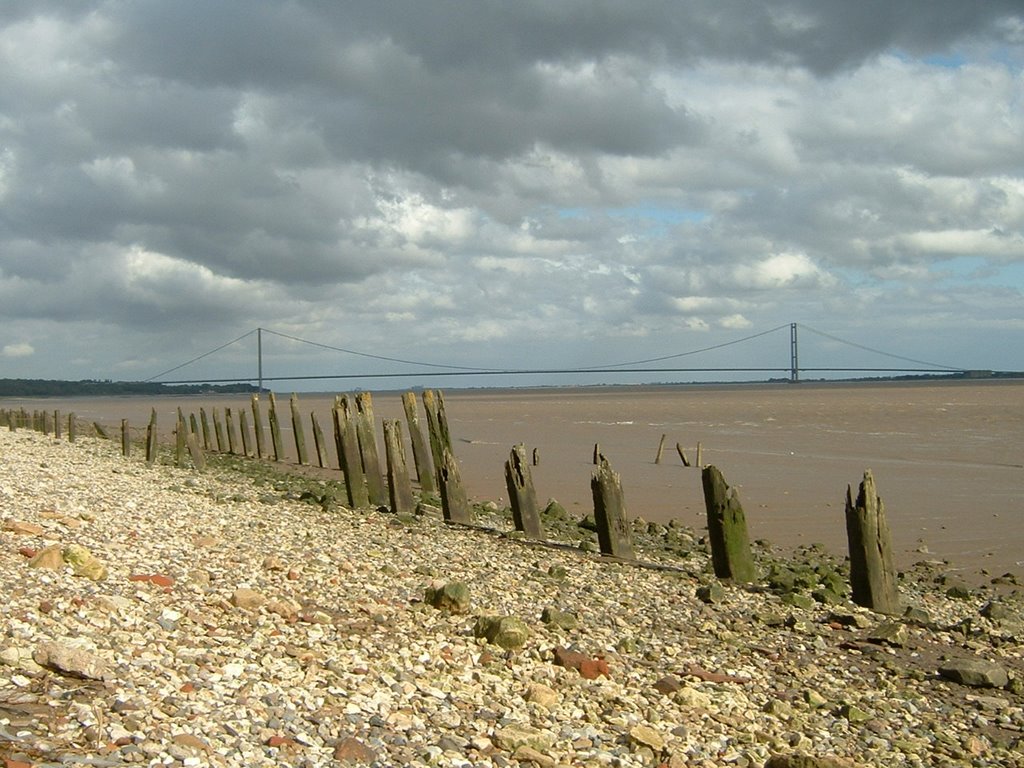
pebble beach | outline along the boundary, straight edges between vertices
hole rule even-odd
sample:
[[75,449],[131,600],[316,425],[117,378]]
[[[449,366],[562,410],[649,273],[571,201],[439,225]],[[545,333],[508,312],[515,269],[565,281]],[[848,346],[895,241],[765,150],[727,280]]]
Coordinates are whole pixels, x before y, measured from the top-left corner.
[[113,441],[79,437],[73,444],[27,430],[0,430],[0,575],[5,602],[0,624],[0,756],[7,766],[638,766],[1024,766],[1024,599],[1014,573],[996,574],[982,586],[958,583],[948,562],[922,560],[900,573],[905,615],[881,616],[852,604],[840,584],[845,564],[823,551],[778,552],[763,544],[754,548],[762,576],[751,586],[718,582],[713,573],[702,529],[633,520],[638,563],[602,559],[591,531],[563,515],[551,521],[552,539],[532,543],[515,534],[505,509],[475,499],[475,526],[448,526],[431,498],[408,517],[383,508],[347,509],[329,483],[252,460],[211,461],[204,473],[122,455]]

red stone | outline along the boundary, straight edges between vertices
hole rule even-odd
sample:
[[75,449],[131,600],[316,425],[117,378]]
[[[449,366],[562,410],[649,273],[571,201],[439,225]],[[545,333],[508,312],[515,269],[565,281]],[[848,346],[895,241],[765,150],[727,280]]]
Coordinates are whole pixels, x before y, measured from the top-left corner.
[[602,675],[610,678],[610,672],[607,662],[602,659],[588,659],[580,663],[579,670],[582,677],[586,679],[595,679]]
[[21,547],[18,551],[21,555],[25,557],[30,559],[35,556],[38,552],[38,550],[30,547]]
[[175,582],[175,578],[162,574],[133,574],[129,576],[129,581],[148,582],[163,588],[169,588],[173,586]]
[[297,746],[297,742],[287,737],[279,735],[275,735],[268,739],[267,744],[270,747],[277,748],[285,746]]
[[376,752],[353,737],[349,737],[339,741],[335,746],[333,756],[335,760],[345,763],[366,764],[374,762],[377,758]]

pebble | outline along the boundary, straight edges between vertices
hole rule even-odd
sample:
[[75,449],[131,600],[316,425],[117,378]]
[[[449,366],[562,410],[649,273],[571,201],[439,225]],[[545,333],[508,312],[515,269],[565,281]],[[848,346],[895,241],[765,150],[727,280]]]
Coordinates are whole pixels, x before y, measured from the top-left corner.
[[[901,594],[917,611],[908,622],[877,628],[882,619],[853,605],[784,599],[766,589],[718,585],[700,545],[672,555],[656,541],[701,538],[680,525],[637,527],[635,549],[647,568],[606,562],[578,547],[591,533],[545,548],[494,535],[506,522],[498,508],[477,508],[482,530],[448,527],[430,504],[399,526],[388,512],[308,503],[294,482],[310,483],[318,499],[326,496],[318,481],[220,466],[213,456],[204,474],[120,456],[114,442],[80,437],[73,445],[24,430],[0,434],[0,585],[6,600],[0,628],[0,732],[14,755],[60,756],[60,762],[94,765],[325,766],[349,765],[476,766],[835,766],[1022,765],[1024,652],[1019,628],[1020,596],[1001,595],[998,611],[982,608],[996,597],[983,587],[953,598],[922,569],[900,581]],[[988,692],[951,672],[957,658],[979,659],[994,667]],[[480,617],[515,617],[515,642],[494,643]],[[83,578],[62,555],[70,550],[76,562],[96,561]],[[31,562],[48,550],[47,568]]]

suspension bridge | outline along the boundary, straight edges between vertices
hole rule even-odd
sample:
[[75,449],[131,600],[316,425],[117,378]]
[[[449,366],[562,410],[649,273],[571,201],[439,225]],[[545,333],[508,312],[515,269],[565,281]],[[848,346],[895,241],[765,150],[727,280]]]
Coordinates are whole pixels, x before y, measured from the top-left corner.
[[[267,382],[438,377],[543,375],[548,374],[685,373],[736,373],[767,374],[772,378],[782,378],[794,383],[800,382],[804,374],[908,375],[913,374],[971,374],[968,369],[910,358],[844,339],[799,323],[790,323],[719,344],[656,357],[594,366],[555,368],[507,368],[477,367],[407,359],[365,352],[331,345],[264,328],[257,328],[180,364],[152,376],[144,381],[171,385],[197,384],[256,383],[261,391]],[[281,339],[319,349],[376,361],[410,367],[397,372],[375,372],[270,376],[264,374],[264,337]],[[774,334],[780,334],[789,329],[789,365],[759,367],[709,367],[679,366],[672,362],[749,342]],[[800,336],[801,332],[903,363],[900,367],[893,364],[883,367],[805,367],[800,364]],[[256,336],[256,356],[253,376],[226,378],[164,378],[187,368],[221,351],[244,342]]]

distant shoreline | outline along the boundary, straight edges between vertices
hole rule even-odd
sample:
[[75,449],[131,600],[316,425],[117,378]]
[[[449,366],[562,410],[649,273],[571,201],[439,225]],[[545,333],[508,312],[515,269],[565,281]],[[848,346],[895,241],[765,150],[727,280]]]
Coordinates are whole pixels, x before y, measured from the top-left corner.
[[[372,388],[377,392],[420,391],[431,388],[469,393],[478,392],[490,393],[508,391],[518,392],[568,390],[605,391],[655,389],[728,389],[748,387],[801,387],[870,386],[1011,383],[1024,379],[1024,372],[969,371],[938,374],[832,379],[802,379],[796,382],[778,378],[748,381],[612,383],[505,386],[437,387],[414,386],[394,388]],[[139,396],[183,396],[268,393],[272,391],[296,391],[286,387],[276,389],[244,383],[218,384],[165,384],[149,382],[98,380],[0,379],[0,398],[56,398],[102,396],[120,397]],[[304,395],[328,394],[350,389],[303,390]]]

